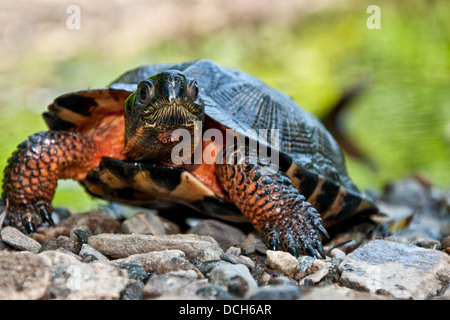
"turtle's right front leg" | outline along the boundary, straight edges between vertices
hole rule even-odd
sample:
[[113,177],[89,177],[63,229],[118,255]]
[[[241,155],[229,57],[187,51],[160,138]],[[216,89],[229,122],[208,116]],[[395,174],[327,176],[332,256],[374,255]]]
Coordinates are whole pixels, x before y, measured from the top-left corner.
[[95,143],[89,138],[79,133],[55,131],[35,133],[18,146],[9,159],[4,172],[2,191],[2,197],[6,202],[6,224],[12,225],[26,232],[33,232],[38,225],[45,221],[54,224],[51,218],[52,208],[51,204],[57,184],[57,179],[68,179],[83,180],[90,169],[95,166]]

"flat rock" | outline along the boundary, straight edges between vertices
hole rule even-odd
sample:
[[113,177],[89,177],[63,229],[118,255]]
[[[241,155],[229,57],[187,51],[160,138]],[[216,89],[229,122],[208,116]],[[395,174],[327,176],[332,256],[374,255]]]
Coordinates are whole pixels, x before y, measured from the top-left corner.
[[41,244],[35,240],[27,236],[18,230],[18,229],[8,226],[1,230],[2,241],[19,250],[24,251],[30,251],[36,253],[38,253],[41,248]]
[[8,252],[4,251],[0,253],[0,300],[35,300],[43,298],[49,285],[51,280],[50,265],[48,260],[33,253],[29,252]]
[[89,237],[88,244],[95,248],[105,255],[114,258],[123,258],[135,254],[144,253],[153,251],[170,250],[180,250],[184,252],[188,260],[192,263],[196,263],[208,260],[214,260],[219,259],[223,251],[218,244],[213,238],[205,236],[199,236],[191,234],[164,235],[160,236],[132,234],[131,235],[121,234],[100,234]]
[[396,298],[409,299],[426,299],[437,295],[447,285],[450,278],[450,256],[443,252],[435,250],[421,248],[413,245],[383,240],[374,240],[359,248],[345,257],[339,268],[342,274],[340,281],[342,285],[354,289],[375,293],[383,292]]

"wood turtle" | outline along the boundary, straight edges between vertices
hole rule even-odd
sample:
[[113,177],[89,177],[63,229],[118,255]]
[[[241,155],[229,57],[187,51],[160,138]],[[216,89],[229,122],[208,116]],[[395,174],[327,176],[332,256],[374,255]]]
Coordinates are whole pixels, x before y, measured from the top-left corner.
[[322,237],[328,235],[325,229],[356,214],[369,214],[377,211],[376,207],[355,185],[348,176],[343,155],[337,143],[316,117],[301,108],[288,96],[268,86],[259,79],[242,71],[218,65],[207,59],[177,64],[145,65],[125,73],[106,88],[69,93],[56,98],[43,115],[50,130],[34,134],[20,144],[9,160],[4,172],[2,196],[6,204],[6,224],[15,226],[25,232],[31,232],[44,222],[52,223],[52,201],[58,179],[73,179],[79,181],[90,194],[112,201],[155,208],[164,208],[173,203],[186,205],[213,216],[231,220],[247,220],[262,234],[268,247],[273,250],[282,249],[296,256],[301,252],[323,258]]

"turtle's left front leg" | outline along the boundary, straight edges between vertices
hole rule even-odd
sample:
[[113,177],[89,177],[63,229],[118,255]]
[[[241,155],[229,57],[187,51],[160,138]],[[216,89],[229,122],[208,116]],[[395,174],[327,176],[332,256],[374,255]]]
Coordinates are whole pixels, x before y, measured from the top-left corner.
[[261,163],[251,164],[247,161],[243,164],[224,164],[216,165],[216,173],[231,199],[245,217],[249,218],[255,229],[263,233],[266,245],[272,250],[282,249],[296,256],[301,252],[320,258],[325,256],[321,242],[322,235],[329,236],[322,225],[320,215],[292,185],[290,179],[282,173],[278,172],[271,174],[267,174],[268,170]]

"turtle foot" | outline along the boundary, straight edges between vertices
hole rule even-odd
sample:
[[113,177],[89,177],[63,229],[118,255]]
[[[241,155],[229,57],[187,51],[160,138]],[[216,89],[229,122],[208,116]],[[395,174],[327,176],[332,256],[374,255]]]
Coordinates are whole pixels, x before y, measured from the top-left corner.
[[0,220],[0,229],[2,224],[8,225],[16,228],[20,230],[25,233],[31,233],[36,231],[36,227],[43,223],[47,223],[51,226],[55,225],[53,220],[51,216],[52,210],[52,205],[45,201],[40,201],[32,205],[17,207],[12,206],[7,203],[1,215],[3,219]]
[[269,249],[274,250],[283,250],[290,253],[297,258],[299,254],[304,253],[317,258],[325,258],[325,255],[322,244],[322,236],[329,237],[325,229],[321,224],[321,219],[315,208],[309,207],[309,203],[303,201],[303,210],[297,210],[288,214],[288,219],[280,216],[273,222],[268,224],[263,230],[264,238],[265,242]]

